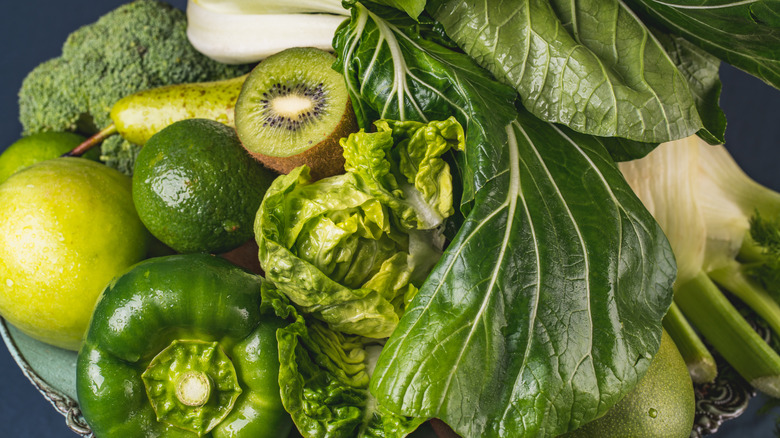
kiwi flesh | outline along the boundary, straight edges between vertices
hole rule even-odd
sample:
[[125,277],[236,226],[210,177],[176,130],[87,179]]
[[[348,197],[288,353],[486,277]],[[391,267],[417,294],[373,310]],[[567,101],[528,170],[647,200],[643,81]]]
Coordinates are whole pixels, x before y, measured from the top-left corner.
[[318,179],[343,172],[344,160],[339,140],[358,130],[358,126],[343,76],[331,68],[335,58],[332,54],[317,48],[291,48],[278,53],[262,61],[248,76],[239,95],[235,109],[235,123],[238,136],[247,151],[266,166],[281,173],[286,173],[303,164],[310,166],[312,178]]

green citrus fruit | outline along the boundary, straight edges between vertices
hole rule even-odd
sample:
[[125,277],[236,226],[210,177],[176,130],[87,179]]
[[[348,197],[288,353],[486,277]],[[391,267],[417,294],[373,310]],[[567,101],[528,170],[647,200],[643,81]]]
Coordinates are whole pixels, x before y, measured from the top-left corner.
[[149,236],[136,214],[132,201],[130,178],[101,164],[82,158],[57,158],[32,165],[14,174],[0,185],[0,314],[14,325],[32,337],[59,347],[75,350],[79,348],[97,298],[112,278],[143,258],[146,252]]
[[234,249],[252,238],[254,218],[264,195],[275,175],[253,159],[242,147],[233,129],[218,122],[202,119],[189,119],[172,124],[151,137],[137,157],[133,178],[133,199],[140,218],[152,234],[165,244],[182,253],[204,252],[221,253]]
[[632,438],[676,437],[683,438],[690,436],[695,414],[695,400],[692,383],[686,364],[669,335],[663,331],[660,347],[647,372],[634,389],[603,416],[570,433],[565,437]]
[[[0,156],[0,183],[4,181],[14,173],[35,163],[50,159],[56,158],[70,151],[86,139],[82,136],[68,132],[41,132],[20,139],[8,147]],[[96,160],[100,157],[98,148],[89,151],[85,157]]]

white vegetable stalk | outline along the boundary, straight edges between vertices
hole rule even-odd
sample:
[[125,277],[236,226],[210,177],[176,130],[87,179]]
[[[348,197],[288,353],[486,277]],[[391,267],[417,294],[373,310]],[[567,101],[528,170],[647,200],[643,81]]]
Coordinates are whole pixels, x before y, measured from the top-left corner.
[[203,8],[222,14],[286,14],[309,13],[327,13],[339,15],[347,15],[347,11],[343,8],[341,0],[193,0],[192,2]]
[[750,238],[751,217],[757,209],[775,218],[780,210],[780,195],[755,183],[746,176],[722,146],[710,146],[695,137],[662,144],[645,158],[619,165],[626,179],[667,235],[678,265],[674,302],[681,312],[670,312],[663,323],[685,356],[694,381],[700,381],[710,374],[701,366],[711,360],[693,331],[686,327],[688,320],[745,379],[758,389],[774,397],[780,396],[780,358],[749,325],[720,290],[719,286],[734,294],[757,313],[780,335],[780,306],[750,274],[751,265],[745,261],[748,254],[757,263],[768,256]]
[[[675,287],[690,282],[702,272],[707,236],[704,218],[695,199],[698,150],[695,137],[661,145],[640,160],[619,163],[619,167],[631,187],[665,232],[675,255],[678,268]],[[717,374],[717,367],[714,359],[676,304],[674,302],[663,322],[664,328],[671,336],[685,360],[693,381],[699,383],[713,381]]]
[[750,217],[758,210],[767,217],[777,217],[780,212],[780,194],[758,184],[746,175],[723,146],[712,146],[706,147],[700,146],[701,158],[698,163],[698,202],[707,221],[708,245],[705,256],[705,269],[710,271],[730,265],[739,252],[744,250],[745,242],[749,242]]
[[620,163],[619,167],[631,187],[665,232],[677,260],[678,272],[675,283],[679,284],[693,278],[702,270],[707,239],[707,233],[704,217],[696,200],[696,177],[698,169],[697,165],[699,152],[696,137],[690,137],[685,139],[662,144],[642,159]]
[[250,63],[259,61],[282,50],[293,47],[315,47],[332,52],[332,41],[336,29],[347,17],[348,11],[342,8],[340,2],[332,0],[309,1],[269,0],[189,0],[187,6],[187,35],[190,42],[198,51],[217,61],[230,64]]

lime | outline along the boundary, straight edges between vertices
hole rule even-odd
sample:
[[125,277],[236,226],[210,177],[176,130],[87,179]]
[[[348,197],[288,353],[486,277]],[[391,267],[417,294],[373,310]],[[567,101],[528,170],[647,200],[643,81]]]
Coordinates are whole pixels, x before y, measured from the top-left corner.
[[220,253],[234,249],[252,238],[254,218],[264,195],[275,175],[252,158],[244,149],[239,141],[234,129],[215,121],[203,119],[189,119],[174,123],[151,137],[137,157],[133,177],[133,199],[140,218],[152,234],[166,245],[181,253],[205,252]]
[[82,158],[58,158],[38,163],[17,172],[0,185],[0,300],[0,314],[15,326],[32,337],[59,347],[75,350],[79,348],[97,298],[112,278],[143,258],[146,252],[149,235],[138,218],[132,203],[130,178],[101,164]]
[[[4,181],[14,173],[35,163],[50,159],[56,158],[70,151],[86,139],[82,136],[68,132],[42,132],[19,139],[7,148],[0,156],[0,183]],[[86,158],[99,160],[99,149],[94,149],[87,153]]]

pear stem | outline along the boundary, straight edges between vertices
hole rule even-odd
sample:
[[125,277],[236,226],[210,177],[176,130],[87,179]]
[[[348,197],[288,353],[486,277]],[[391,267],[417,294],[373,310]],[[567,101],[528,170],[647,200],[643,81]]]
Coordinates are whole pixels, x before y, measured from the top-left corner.
[[93,135],[69,152],[63,154],[63,157],[79,157],[95,146],[99,144],[107,138],[117,133],[118,131],[115,125],[112,124]]

